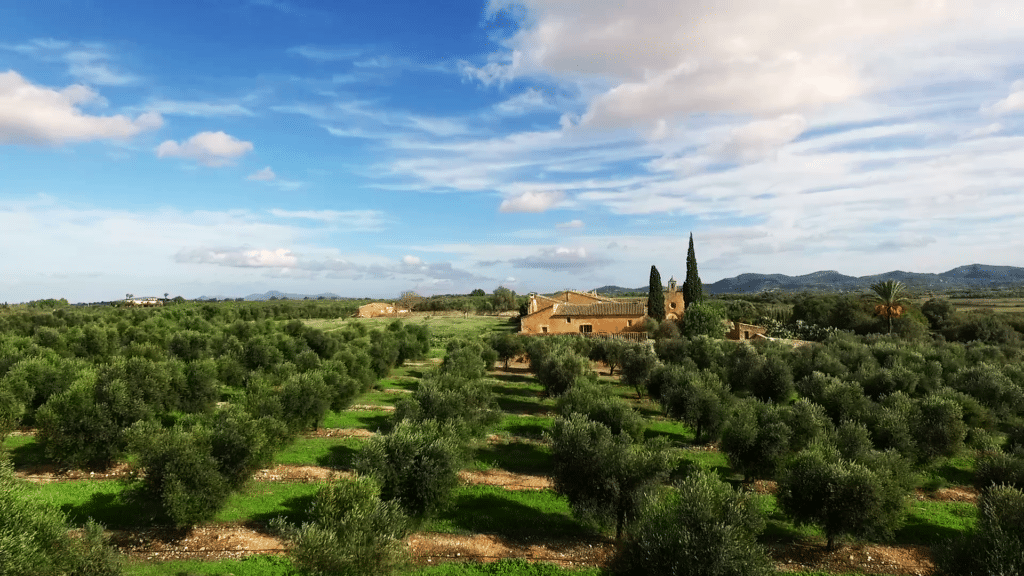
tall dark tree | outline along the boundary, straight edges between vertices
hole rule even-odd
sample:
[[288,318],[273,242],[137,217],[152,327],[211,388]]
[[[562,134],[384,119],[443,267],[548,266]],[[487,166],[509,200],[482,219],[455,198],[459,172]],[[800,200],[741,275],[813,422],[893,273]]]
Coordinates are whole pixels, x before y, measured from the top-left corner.
[[698,271],[694,248],[692,233],[690,233],[689,244],[686,263],[686,278],[683,285],[683,293],[685,305],[688,306],[703,299],[703,290]]
[[651,268],[649,284],[649,293],[647,307],[647,315],[652,318],[660,322],[664,320],[666,316],[664,294],[660,274],[653,264]]

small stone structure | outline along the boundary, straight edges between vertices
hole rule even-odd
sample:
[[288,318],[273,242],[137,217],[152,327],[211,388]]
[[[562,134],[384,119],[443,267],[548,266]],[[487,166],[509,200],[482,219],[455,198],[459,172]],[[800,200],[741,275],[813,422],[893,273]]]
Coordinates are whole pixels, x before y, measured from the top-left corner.
[[[593,292],[565,290],[549,297],[531,293],[527,316],[522,317],[520,334],[579,334],[595,336],[606,335],[619,335],[629,339],[645,340],[644,322],[647,312],[646,299],[616,299],[600,296]],[[665,296],[667,318],[677,320],[683,313],[684,305],[682,294],[678,289],[673,277],[669,284],[669,289]]]
[[730,340],[736,340],[740,341],[764,338],[767,330],[766,328],[759,326],[736,322],[732,322],[726,334],[726,338]]
[[355,317],[360,318],[389,317],[401,317],[410,315],[410,310],[399,309],[393,304],[379,302],[366,304],[360,307]]

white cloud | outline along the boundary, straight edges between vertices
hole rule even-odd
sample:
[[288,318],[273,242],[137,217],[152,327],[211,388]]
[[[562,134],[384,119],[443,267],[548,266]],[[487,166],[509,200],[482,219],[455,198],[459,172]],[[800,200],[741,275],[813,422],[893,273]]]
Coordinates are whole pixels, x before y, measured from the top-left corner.
[[575,219],[570,221],[562,223],[558,223],[556,226],[557,228],[568,229],[578,229],[584,227],[584,223],[579,219]]
[[353,210],[347,211],[325,210],[307,210],[293,211],[278,209],[270,209],[270,213],[279,218],[313,220],[330,224],[346,230],[358,230],[362,231],[383,229],[385,222],[382,212],[374,210]]
[[412,266],[418,266],[423,263],[421,259],[417,257],[409,255],[403,256],[402,262],[407,265]]
[[247,180],[256,181],[272,181],[276,179],[276,175],[271,168],[268,166],[251,174],[247,178]]
[[187,158],[212,167],[223,166],[253,150],[253,143],[240,140],[223,132],[218,132],[202,132],[181,143],[172,140],[168,140],[160,144],[156,150],[158,158],[173,157]]
[[992,123],[985,126],[974,128],[968,131],[964,135],[965,138],[976,138],[990,136],[1004,130],[1004,126],[1000,123]]
[[756,121],[732,130],[730,136],[721,146],[719,150],[722,154],[745,162],[758,161],[771,157],[783,146],[791,142],[805,130],[807,123],[803,116],[796,114],[789,114],[770,120]]
[[365,54],[365,50],[361,48],[348,47],[336,48],[328,48],[306,45],[300,45],[288,49],[287,52],[308,59],[320,62],[351,60],[361,57]]
[[116,72],[106,61],[109,57],[105,50],[92,48],[86,49],[73,50],[64,54],[64,59],[68,62],[68,72],[89,84],[119,86],[124,86],[139,83],[139,78],[131,74]]
[[554,271],[572,271],[579,272],[607,265],[611,262],[598,256],[589,253],[585,247],[554,247],[542,249],[534,255],[521,258],[516,258],[509,261],[514,268],[529,269],[540,269]]
[[554,110],[555,106],[549,100],[541,91],[529,87],[526,91],[516,95],[506,100],[494,105],[495,112],[504,116],[518,116],[541,110]]
[[1017,80],[1012,86],[1010,94],[1005,98],[997,102],[988,109],[994,113],[999,114],[1003,114],[1020,111],[1024,111],[1024,80]]
[[503,200],[498,210],[505,213],[518,212],[524,212],[537,213],[546,211],[550,209],[564,198],[564,194],[559,191],[527,191],[517,196]]
[[191,101],[154,100],[146,105],[147,109],[169,115],[178,115],[200,117],[243,116],[254,116],[253,112],[241,105],[232,103],[218,103]]
[[32,84],[15,71],[0,73],[0,144],[58,144],[107,139],[123,140],[145,131],[159,128],[163,122],[160,114],[151,112],[140,115],[133,120],[123,115],[107,116],[94,116],[83,113],[81,107],[100,100],[100,96],[91,89],[77,84],[58,90]]
[[295,268],[298,263],[298,258],[289,250],[281,248],[272,250],[262,249],[228,248],[230,249],[200,249],[184,250],[175,255],[175,261],[179,263],[202,264],[213,264],[223,266],[245,268]]

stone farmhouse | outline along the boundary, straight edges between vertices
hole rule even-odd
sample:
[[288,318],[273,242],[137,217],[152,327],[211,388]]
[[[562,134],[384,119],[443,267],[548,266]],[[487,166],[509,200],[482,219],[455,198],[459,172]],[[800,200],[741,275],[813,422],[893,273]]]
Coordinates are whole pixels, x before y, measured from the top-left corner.
[[[647,312],[646,299],[616,299],[600,296],[593,292],[566,290],[550,296],[531,294],[527,314],[521,318],[520,334],[568,334],[619,335],[627,338],[632,334],[639,340],[644,333],[644,322]],[[666,318],[676,320],[682,316],[685,306],[682,294],[673,277],[665,294]]]
[[134,296],[126,300],[127,305],[131,307],[154,307],[163,305],[163,301],[156,297],[134,297]]
[[360,318],[387,317],[395,317],[406,316],[410,314],[410,310],[399,309],[393,304],[377,302],[367,304],[360,307],[355,317]]

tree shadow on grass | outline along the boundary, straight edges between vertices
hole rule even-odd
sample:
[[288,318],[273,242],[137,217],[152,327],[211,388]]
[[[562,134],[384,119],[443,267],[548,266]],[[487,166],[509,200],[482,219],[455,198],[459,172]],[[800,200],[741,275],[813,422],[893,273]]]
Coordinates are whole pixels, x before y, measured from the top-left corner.
[[962,528],[937,524],[925,517],[913,514],[908,515],[904,524],[895,534],[894,542],[902,544],[914,544],[933,545],[962,536],[970,523],[969,519],[973,518],[976,509],[970,505],[966,505],[954,513],[968,520]]
[[256,513],[244,523],[245,527],[265,531],[265,527],[269,525],[270,521],[281,516],[287,522],[297,526],[310,521],[309,511],[316,494],[307,494],[285,499],[278,508],[271,512]]
[[537,390],[519,386],[491,385],[492,392],[497,395],[512,396],[531,398],[544,398]]
[[110,529],[122,529],[169,524],[170,520],[163,511],[159,503],[148,497],[139,489],[128,489],[118,493],[93,493],[87,501],[80,504],[65,504],[60,507],[61,511],[66,513],[71,524],[80,526],[85,524],[90,518]]
[[391,416],[390,412],[382,411],[374,411],[356,415],[353,419],[357,421],[360,425],[358,427],[373,431],[378,430],[386,430]]
[[328,453],[317,458],[317,464],[321,466],[346,470],[352,469],[356,458],[360,452],[360,450],[344,444],[337,444],[330,447]]
[[500,373],[491,373],[491,377],[497,380],[509,383],[528,384],[537,384],[536,378],[528,372],[516,373],[508,373],[504,371]]
[[549,473],[553,467],[553,462],[551,452],[546,446],[522,443],[512,443],[508,444],[492,444],[478,448],[475,452],[475,459],[500,469],[519,474],[532,474]]
[[46,457],[42,444],[37,441],[32,441],[14,448],[10,452],[12,462],[16,469],[26,467],[39,466],[49,464],[55,464],[54,461]]
[[449,509],[437,515],[437,520],[450,525],[459,530],[471,533],[483,533],[500,535],[511,540],[535,541],[538,536],[596,536],[595,531],[567,514],[547,512],[528,506],[495,492],[475,493],[458,495]]
[[550,424],[546,423],[516,423],[503,426],[505,430],[512,435],[539,439],[543,437],[544,433],[548,431]]
[[495,399],[502,411],[525,414],[544,414],[553,411],[553,407],[538,399],[533,401],[520,400],[503,397],[499,397]]
[[670,441],[670,443],[677,445],[683,445],[687,446],[691,445],[693,440],[692,435],[669,431],[659,430],[654,430],[649,428],[644,431],[644,438],[648,440],[661,437]]

